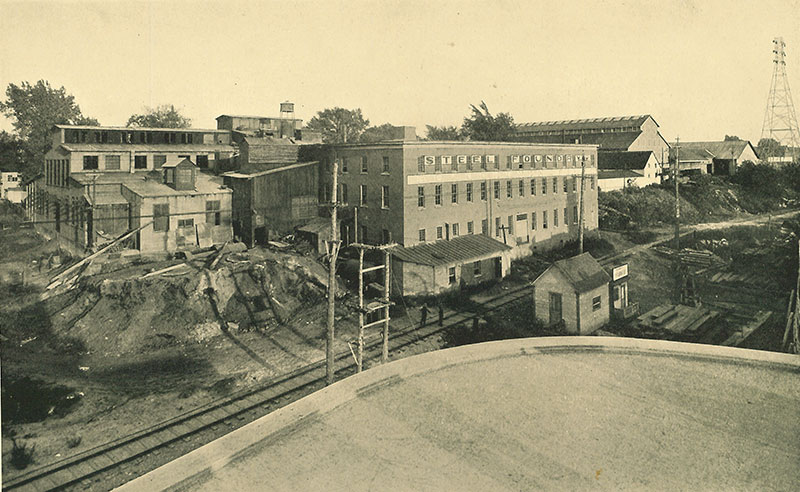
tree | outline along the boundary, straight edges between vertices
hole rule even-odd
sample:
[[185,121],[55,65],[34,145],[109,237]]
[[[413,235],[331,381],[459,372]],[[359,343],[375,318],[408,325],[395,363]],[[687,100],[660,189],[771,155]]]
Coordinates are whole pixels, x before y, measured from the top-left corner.
[[733,135],[725,135],[724,140],[725,141],[741,141],[742,139],[737,136]]
[[485,102],[481,101],[479,108],[471,104],[472,115],[465,118],[461,128],[462,133],[469,137],[470,140],[483,141],[511,141],[514,134],[514,124],[513,117],[508,113],[500,113],[494,116],[490,113]]
[[396,127],[386,122],[385,124],[377,126],[367,127],[359,137],[359,141],[367,143],[389,140],[397,138]]
[[770,157],[779,156],[783,156],[783,148],[779,142],[774,139],[770,138],[762,138],[758,143],[756,150],[758,155],[761,160],[766,160]]
[[339,143],[356,142],[361,134],[369,124],[369,120],[366,120],[363,116],[360,108],[353,110],[344,109],[344,108],[335,107],[321,110],[308,122],[307,127],[309,130],[321,132],[324,143]]
[[125,125],[129,127],[172,128],[189,128],[192,120],[184,116],[176,109],[174,105],[168,105],[160,105],[155,108],[145,107],[145,112],[142,114],[132,114]]
[[10,82],[6,90],[6,101],[0,101],[0,111],[13,120],[12,124],[18,137],[23,140],[25,148],[26,168],[33,172],[41,168],[44,155],[50,147],[50,132],[54,124],[84,124],[88,122],[97,125],[97,120],[85,117],[81,112],[80,108],[72,95],[68,94],[63,86],[53,90],[48,81],[40,80],[34,86],[25,80],[19,85]]
[[31,174],[31,170],[26,167],[27,157],[27,150],[25,147],[25,142],[15,135],[4,131],[0,131],[0,167],[4,171],[12,171],[23,172],[28,178]]
[[441,127],[426,125],[426,130],[427,140],[440,141],[453,141],[464,140],[464,135],[460,129],[454,126],[441,126]]

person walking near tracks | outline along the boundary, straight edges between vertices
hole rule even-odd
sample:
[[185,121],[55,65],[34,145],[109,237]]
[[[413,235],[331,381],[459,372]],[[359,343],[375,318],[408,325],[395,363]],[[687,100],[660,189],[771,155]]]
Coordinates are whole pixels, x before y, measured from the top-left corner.
[[427,316],[429,312],[429,309],[426,303],[423,303],[422,307],[420,309],[421,314],[420,323],[420,328],[424,327],[426,323],[427,319]]
[[443,306],[441,302],[438,302],[438,322],[439,326],[443,326],[444,311]]

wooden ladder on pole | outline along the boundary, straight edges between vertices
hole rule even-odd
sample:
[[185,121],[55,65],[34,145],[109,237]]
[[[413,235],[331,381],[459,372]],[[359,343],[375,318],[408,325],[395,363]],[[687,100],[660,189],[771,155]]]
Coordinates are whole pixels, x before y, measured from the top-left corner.
[[[349,246],[359,249],[359,272],[358,276],[359,312],[358,349],[356,358],[357,372],[361,372],[363,368],[364,330],[377,325],[383,324],[383,337],[381,362],[385,364],[388,360],[389,323],[390,317],[389,309],[392,304],[390,300],[390,269],[391,249],[397,246],[395,243],[383,245],[369,245],[361,243],[354,243]],[[383,296],[378,302],[365,306],[364,301],[364,274],[372,271],[383,270],[384,274],[383,291]],[[364,268],[364,256],[366,250],[377,250],[384,252],[384,264]],[[382,318],[373,322],[365,323],[365,315],[380,310],[384,311]]]

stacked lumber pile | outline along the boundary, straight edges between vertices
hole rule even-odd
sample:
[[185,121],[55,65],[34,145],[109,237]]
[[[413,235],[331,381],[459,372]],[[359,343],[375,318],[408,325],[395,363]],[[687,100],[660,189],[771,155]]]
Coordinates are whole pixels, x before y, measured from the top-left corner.
[[719,312],[701,306],[695,307],[683,305],[676,305],[666,304],[657,307],[637,318],[637,323],[643,334],[659,338],[688,340],[704,333],[710,323],[719,317]]

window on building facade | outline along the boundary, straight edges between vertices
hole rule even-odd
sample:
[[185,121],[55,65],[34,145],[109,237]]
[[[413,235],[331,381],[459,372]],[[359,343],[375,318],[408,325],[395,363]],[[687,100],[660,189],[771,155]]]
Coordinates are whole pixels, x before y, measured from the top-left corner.
[[493,194],[495,199],[499,199],[500,197],[500,185],[499,181],[494,181],[493,184]]
[[601,309],[601,296],[597,296],[592,299],[592,307],[593,311],[597,311]]
[[194,219],[190,218],[186,219],[178,219],[178,227],[181,228],[193,228],[194,226]]
[[524,196],[525,187],[524,182],[524,180],[519,180],[518,186],[519,196],[522,197]]
[[155,204],[153,207],[153,230],[157,232],[163,232],[169,230],[169,204]]
[[563,216],[564,224],[566,227],[569,223],[568,213],[568,209],[566,206],[563,210]]
[[488,235],[488,219],[482,219],[481,224],[481,234],[486,235]]
[[451,172],[457,172],[458,170],[458,164],[456,159],[455,159],[451,156],[445,156],[443,158],[450,167]]
[[382,188],[382,196],[381,198],[382,208],[387,209],[389,208],[389,186],[387,185],[383,185]]
[[[593,191],[595,188],[595,178],[593,175],[590,179],[590,186]],[[679,166],[675,166],[678,168],[679,168]]]
[[457,203],[458,201],[458,187],[457,183],[453,183],[452,185],[451,183],[451,202],[453,203]]
[[543,211],[542,214],[542,227],[543,229],[547,229],[548,227],[548,216],[547,211]]
[[105,161],[105,170],[120,170],[120,155],[107,155],[104,157]]
[[217,226],[221,224],[220,200],[208,200],[205,205],[206,211],[206,223]]
[[418,233],[419,241],[421,242],[425,242],[426,238],[426,230],[424,229],[419,229]]
[[512,187],[512,182],[511,180],[507,180],[506,183],[506,194],[507,198],[512,198],[513,194]]
[[367,205],[367,189],[366,185],[362,184],[361,186],[360,184],[360,196],[359,203],[362,207]]
[[425,173],[425,161],[424,156],[420,156],[418,159],[418,172],[421,173]]
[[425,198],[424,187],[420,186],[418,188],[418,207],[425,207]]
[[473,200],[473,183],[467,183],[466,186],[466,201],[468,202],[472,202]]
[[579,220],[578,213],[578,208],[577,206],[573,206],[573,222],[574,224],[578,224],[578,218]]
[[468,221],[467,224],[467,234],[474,234],[474,225],[473,221]]
[[572,181],[572,191],[575,192],[576,192],[577,186],[577,176],[573,176]]
[[448,272],[449,285],[454,285],[456,282],[456,269],[453,265],[453,267],[449,267]]
[[486,201],[487,199],[487,191],[486,182],[481,182],[480,185],[480,196],[482,201]]
[[562,178],[563,182],[563,192],[566,193],[568,192],[568,179],[566,176]]
[[156,169],[160,169],[166,162],[166,155],[154,155],[153,158],[154,168]]
[[438,184],[440,185],[435,185],[435,205],[441,205],[442,203],[442,185]]
[[348,189],[347,184],[343,183],[341,186],[341,192],[340,200],[341,198],[341,203],[346,204],[348,203]]
[[361,173],[365,175],[368,171],[367,160],[366,156],[362,156],[360,157],[361,163]]
[[557,193],[557,184],[558,178],[556,177],[554,177],[552,183],[553,185],[552,190],[554,194]]
[[547,178],[542,178],[542,195],[545,195],[547,192]]
[[344,156],[341,160],[341,172],[344,173],[348,173],[348,159],[345,157]]
[[436,239],[443,239],[443,227],[441,226],[437,226],[436,229]]
[[145,155],[137,155],[135,156],[134,157],[134,168],[137,169],[147,169],[147,156]]
[[481,270],[481,261],[475,261],[473,264],[473,276],[477,277],[482,275]]
[[382,232],[382,238],[383,244],[387,244],[391,243],[391,232],[387,229],[383,229]]
[[383,156],[382,158],[383,168],[382,172],[386,174],[390,173],[389,161],[389,157],[387,156]]
[[83,156],[83,170],[98,170],[98,156]]
[[500,235],[501,225],[501,221],[500,217],[495,217],[495,236],[499,237]]
[[508,233],[510,234],[514,234],[514,217],[513,215],[509,215],[508,218]]
[[536,194],[536,183],[535,178],[531,178],[530,183],[530,192],[531,196],[535,196]]
[[558,227],[559,222],[558,221],[558,211],[559,210],[555,209],[553,211],[553,226],[554,228]]
[[536,230],[537,228],[537,223],[536,212],[532,212],[531,217],[531,230]]
[[460,227],[459,223],[453,223],[452,226],[452,236],[454,237],[459,236],[460,232],[459,225]]

